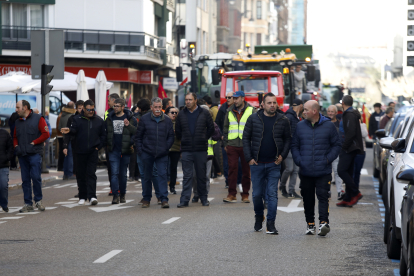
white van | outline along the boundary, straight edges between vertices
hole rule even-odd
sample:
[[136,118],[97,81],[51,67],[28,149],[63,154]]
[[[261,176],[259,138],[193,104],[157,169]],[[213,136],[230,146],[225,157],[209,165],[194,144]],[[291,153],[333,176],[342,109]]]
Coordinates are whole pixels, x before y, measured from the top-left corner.
[[[36,108],[41,111],[41,92],[17,93],[6,92],[4,93],[0,93],[0,115],[4,115],[9,116],[14,112],[15,112],[16,102],[21,100],[25,100],[29,102],[32,109]],[[71,101],[65,94],[58,91],[53,91],[49,93],[49,122],[52,129],[56,129],[56,123],[58,115],[61,111],[62,103],[66,104]]]

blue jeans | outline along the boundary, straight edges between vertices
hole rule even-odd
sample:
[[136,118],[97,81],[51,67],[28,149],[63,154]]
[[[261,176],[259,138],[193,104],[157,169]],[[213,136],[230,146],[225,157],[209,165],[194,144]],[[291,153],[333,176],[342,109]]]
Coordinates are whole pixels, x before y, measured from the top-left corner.
[[118,189],[120,192],[120,194],[126,194],[127,180],[127,170],[130,160],[131,155],[123,155],[118,151],[113,151],[108,153],[109,162],[111,167],[111,180],[110,182],[113,195],[118,195]]
[[[228,159],[226,151],[225,152],[224,147],[222,147],[223,165],[223,170],[224,170],[223,174],[225,178],[225,183],[228,184],[228,174],[229,168],[228,163]],[[242,181],[242,169],[240,159],[239,162],[238,169],[237,184],[240,184]]]
[[64,159],[63,167],[64,173],[65,176],[69,177],[73,175],[73,162],[72,147],[70,141],[68,144],[67,151],[67,155]]
[[364,151],[364,154],[357,154],[354,160],[354,169],[353,176],[354,182],[358,190],[359,188],[360,178],[361,170],[363,166],[366,154]]
[[267,216],[267,221],[275,221],[276,217],[277,210],[278,196],[278,184],[280,176],[280,172],[281,166],[274,163],[258,163],[258,165],[250,165],[251,173],[251,178],[252,182],[253,190],[252,194],[255,214],[258,216],[263,216],[264,212],[263,195],[263,190],[266,190],[267,198],[268,209]]
[[7,167],[5,168],[0,168],[0,205],[2,208],[6,208],[8,205],[8,192],[9,172],[9,168]]
[[[158,178],[157,180],[158,175],[156,165],[155,167],[155,163],[153,169],[152,174],[152,178],[151,180],[154,187],[156,197],[159,198],[160,198],[160,194],[158,186]],[[142,185],[144,181],[145,172],[144,169],[144,164],[143,160],[139,154],[137,154],[137,162],[140,173]],[[144,196],[144,191],[142,194],[143,198]]]
[[42,161],[40,154],[32,154],[24,156],[19,156],[19,162],[21,167],[22,187],[24,195],[24,202],[29,205],[33,205],[32,194],[32,181],[33,183],[33,188],[34,198],[35,202],[42,200],[42,188],[41,190],[42,181],[41,177]]
[[159,198],[162,202],[166,201],[168,202],[167,166],[168,164],[168,155],[161,157],[156,158],[148,153],[143,152],[142,157],[141,155],[144,165],[144,177],[142,183],[142,189],[143,199],[147,201],[151,201],[152,193],[152,174],[154,169],[154,165],[156,166],[158,175],[157,180],[159,192]]

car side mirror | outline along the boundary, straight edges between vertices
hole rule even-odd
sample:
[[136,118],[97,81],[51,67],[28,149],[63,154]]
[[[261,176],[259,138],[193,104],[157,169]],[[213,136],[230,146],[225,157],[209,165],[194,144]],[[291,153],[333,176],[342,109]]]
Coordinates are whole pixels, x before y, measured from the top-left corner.
[[405,151],[406,146],[405,145],[405,139],[401,138],[399,138],[395,140],[391,143],[392,149],[393,149],[395,153],[404,153]]
[[390,150],[392,150],[391,142],[392,143],[394,141],[393,138],[389,137],[385,137],[385,138],[380,139],[379,144],[382,148]]
[[380,129],[376,131],[375,134],[378,138],[382,138],[387,136],[386,135],[385,129]]
[[[407,182],[409,183],[407,184],[413,185],[414,183],[414,169],[410,168],[402,171],[397,174],[396,178],[402,182]],[[407,183],[403,183],[405,184]]]

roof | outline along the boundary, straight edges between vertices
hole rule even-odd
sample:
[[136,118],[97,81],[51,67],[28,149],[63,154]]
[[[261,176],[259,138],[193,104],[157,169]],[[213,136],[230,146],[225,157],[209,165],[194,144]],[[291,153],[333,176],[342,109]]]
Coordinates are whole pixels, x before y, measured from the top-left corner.
[[287,60],[291,60],[292,61],[296,60],[296,58],[295,54],[287,54],[283,55],[283,56],[279,54],[275,55],[269,54],[251,54],[251,58],[246,55],[234,55],[233,58],[234,61],[252,62],[279,62]]
[[224,73],[223,76],[226,77],[242,76],[246,75],[259,76],[277,76],[281,75],[281,73],[277,71],[270,71],[260,70],[262,71],[256,70],[247,70],[243,71],[233,71]]

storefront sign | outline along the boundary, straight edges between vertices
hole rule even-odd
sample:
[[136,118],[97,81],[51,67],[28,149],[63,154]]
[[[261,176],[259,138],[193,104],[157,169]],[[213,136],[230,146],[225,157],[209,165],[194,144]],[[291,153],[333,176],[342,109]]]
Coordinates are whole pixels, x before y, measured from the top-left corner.
[[141,84],[151,84],[152,82],[152,71],[138,71],[138,83]]
[[178,84],[175,78],[163,78],[163,87],[164,89],[173,90],[177,90],[178,88]]

